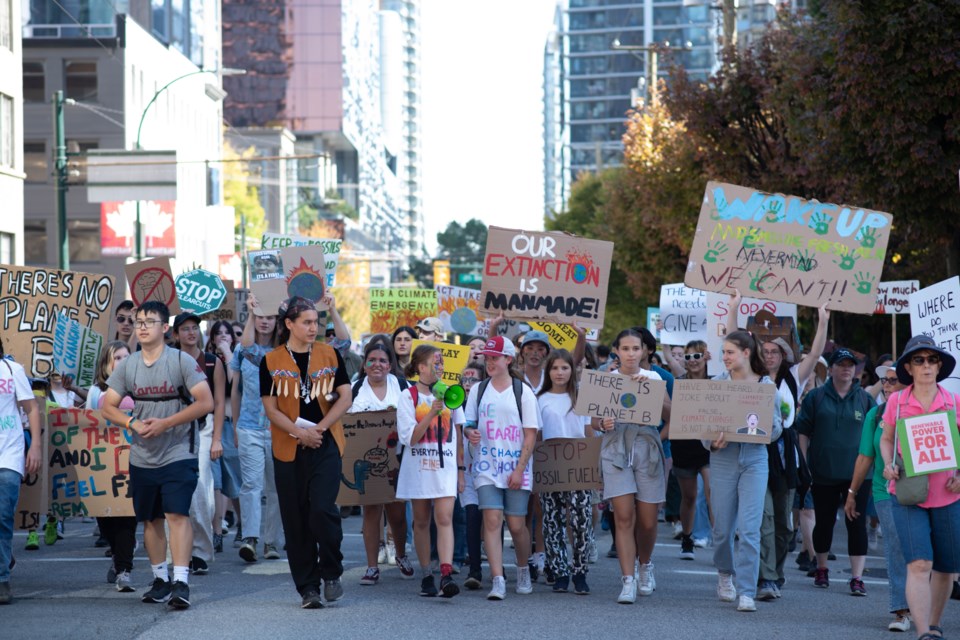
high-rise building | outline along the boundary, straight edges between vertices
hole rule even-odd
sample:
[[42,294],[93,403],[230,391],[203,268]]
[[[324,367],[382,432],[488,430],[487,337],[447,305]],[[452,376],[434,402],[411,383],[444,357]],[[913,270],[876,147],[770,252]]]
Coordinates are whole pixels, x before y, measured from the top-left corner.
[[[649,87],[647,51],[615,49],[614,40],[624,47],[647,47],[654,44],[689,47],[685,50],[659,54],[658,77],[665,80],[671,64],[679,62],[692,77],[705,79],[717,66],[722,17],[718,3],[704,0],[559,0],[554,28],[548,36],[544,56],[545,216],[565,208],[571,186],[581,172],[593,172],[622,163],[625,114]],[[775,0],[740,0],[737,25],[747,43],[775,17]]]
[[3,204],[3,213],[0,217],[0,264],[23,264],[24,255],[23,228],[24,171],[23,146],[23,101],[21,76],[22,60],[22,47],[20,33],[20,0],[0,0],[0,200]]
[[180,266],[200,265],[216,271],[220,255],[234,253],[232,213],[221,205],[222,108],[219,1],[203,0],[188,3],[177,0],[29,0],[29,13],[23,16],[23,58],[25,189],[25,263],[32,265],[56,265],[58,256],[56,201],[51,159],[54,147],[50,97],[59,89],[67,100],[64,116],[69,165],[69,187],[66,200],[66,219],[72,270],[112,274],[117,280],[116,296],[124,296],[124,264],[135,252],[131,235],[136,208],[134,203],[87,203],[85,153],[94,150],[176,150],[178,193],[175,202],[140,202],[145,239],[145,254],[174,256]]

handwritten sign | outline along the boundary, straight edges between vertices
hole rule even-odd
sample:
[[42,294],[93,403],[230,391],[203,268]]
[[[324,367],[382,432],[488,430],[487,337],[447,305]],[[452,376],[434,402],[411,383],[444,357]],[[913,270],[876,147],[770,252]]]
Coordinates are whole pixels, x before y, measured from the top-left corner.
[[[724,369],[721,357],[722,344],[726,334],[727,323],[731,309],[729,296],[717,293],[709,292],[706,299],[707,303],[707,335],[706,340],[711,357],[708,363],[708,375],[713,376],[720,374]],[[779,319],[792,318],[796,327],[797,315],[797,304],[751,298],[742,298],[738,310],[738,323],[740,327],[747,327],[750,318],[756,316],[759,311],[767,311]]]
[[582,370],[579,381],[579,391],[574,411],[578,415],[602,418],[611,417],[619,422],[646,425],[658,425],[661,421],[662,407],[667,384],[663,381],[645,378],[635,380],[627,375],[590,370]]
[[[444,370],[440,381],[448,385],[459,384],[461,374],[463,370],[469,362],[470,349],[468,345],[459,345],[445,342],[425,341],[417,339],[412,341],[411,349],[411,353],[422,344],[426,344],[439,348],[443,357]],[[415,381],[418,376],[414,376]]]
[[[940,347],[948,351],[960,361],[960,277],[955,276],[920,290],[908,296],[910,312],[912,335],[922,334],[932,338]],[[952,392],[960,394],[960,369],[955,369],[951,376],[939,383]]]
[[226,292],[222,303],[219,308],[214,311],[200,315],[206,321],[212,322],[220,320],[231,322],[238,320],[237,297],[236,299],[237,291],[233,281],[228,280],[221,280]]
[[745,295],[818,307],[827,301],[829,308],[872,315],[876,305],[876,285],[880,278],[893,218],[888,213],[757,191],[749,188],[709,181],[703,201],[685,278],[686,285],[699,289],[731,294],[738,289]]
[[371,318],[371,333],[392,333],[398,326],[407,326],[414,327],[418,321],[426,317],[437,316],[437,304],[436,291],[432,289],[394,288],[371,288],[370,292]]
[[383,504],[394,501],[399,470],[399,463],[395,455],[395,447],[398,440],[396,420],[396,409],[384,411],[351,413],[341,417],[346,445],[342,461],[341,483],[336,503],[342,506]]
[[61,313],[103,336],[108,335],[114,286],[113,276],[5,265],[0,265],[0,338],[3,342],[4,352],[23,365],[29,377],[45,377],[54,370],[54,346],[57,317]]
[[479,317],[479,311],[481,300],[481,296],[478,290],[446,285],[435,285],[438,316],[444,327],[444,331],[486,338],[489,334],[489,322]]
[[547,492],[602,489],[599,457],[602,438],[595,437],[561,438],[546,440],[538,443],[533,454],[534,493]]
[[326,287],[333,287],[336,283],[336,273],[342,249],[343,239],[319,238],[287,234],[263,233],[261,244],[262,249],[280,249],[297,246],[321,246],[324,257],[324,269],[326,276]]
[[578,336],[576,331],[572,325],[546,322],[529,322],[531,329],[540,331],[546,334],[550,342],[551,347],[558,349],[565,349],[572,352],[577,342]]
[[239,288],[235,290],[237,317],[237,321],[245,325],[250,312],[250,310],[247,304],[247,299],[250,292],[248,288]]
[[762,443],[767,444],[771,441],[774,405],[776,389],[775,385],[752,382],[725,380],[675,380],[669,434],[671,440],[692,439],[716,440],[722,432],[728,442]]
[[98,410],[51,408],[48,417],[49,453],[46,459],[50,494],[50,512],[57,517],[86,516],[101,517],[134,515],[129,479],[129,453],[131,437],[128,431],[107,421]]
[[325,270],[325,256],[321,246],[311,246],[291,246],[281,250],[285,272],[284,277],[287,284],[287,292],[290,297],[295,296],[303,297],[317,303],[324,297],[326,277]]
[[934,413],[899,419],[897,425],[905,473],[909,477],[960,468],[960,437],[957,432],[956,411],[942,411]]
[[582,326],[602,329],[614,243],[552,232],[535,232],[489,227],[481,286],[482,312],[488,315],[503,314],[508,317],[563,322],[577,321]]
[[129,286],[132,299],[137,307],[149,300],[157,300],[167,305],[171,316],[178,314],[180,309],[175,283],[172,273],[169,258],[155,258],[128,264],[124,267],[125,273]]
[[918,279],[909,281],[902,281],[882,282],[878,284],[875,314],[906,314],[910,313],[909,302],[909,296],[920,290]]
[[95,382],[97,365],[103,341],[103,337],[91,329],[68,317],[61,312],[57,317],[54,339],[54,369],[64,375],[72,375],[77,386],[87,388]]
[[[26,474],[21,478],[20,492],[14,519],[14,528],[21,530],[33,530],[40,529],[43,525],[43,521],[49,509],[48,475],[44,464],[38,473]],[[41,455],[41,460],[48,460],[47,427],[46,399],[43,391],[34,390],[34,394],[40,408],[40,420],[42,444]],[[20,418],[18,414],[15,419],[19,422]]]
[[689,288],[680,283],[662,285],[660,299],[660,318],[663,327],[660,333],[660,343],[667,345],[685,345],[692,340],[705,340],[707,336],[707,292]]

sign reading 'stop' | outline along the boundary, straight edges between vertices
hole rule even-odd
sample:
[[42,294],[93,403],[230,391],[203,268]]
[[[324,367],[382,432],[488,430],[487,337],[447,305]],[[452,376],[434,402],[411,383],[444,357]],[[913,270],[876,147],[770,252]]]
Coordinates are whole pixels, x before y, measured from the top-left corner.
[[588,239],[556,232],[535,232],[489,227],[481,288],[481,309],[487,316],[503,313],[505,317],[535,319],[568,323],[576,321],[580,326],[601,328],[603,324],[613,246],[611,242]]

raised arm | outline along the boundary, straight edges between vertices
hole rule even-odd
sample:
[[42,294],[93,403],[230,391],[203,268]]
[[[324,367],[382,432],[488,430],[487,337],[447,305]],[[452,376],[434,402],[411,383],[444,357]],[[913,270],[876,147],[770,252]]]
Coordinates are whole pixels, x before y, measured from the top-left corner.
[[813,372],[817,363],[818,359],[823,353],[826,343],[830,315],[830,311],[826,308],[826,302],[819,307],[818,326],[812,343],[811,344],[809,355],[800,363],[798,372],[800,386],[802,387]]

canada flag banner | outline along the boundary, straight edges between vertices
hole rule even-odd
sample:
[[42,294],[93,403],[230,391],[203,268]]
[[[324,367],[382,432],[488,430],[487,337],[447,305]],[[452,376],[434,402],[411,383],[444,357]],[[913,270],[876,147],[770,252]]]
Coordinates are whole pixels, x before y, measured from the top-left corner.
[[[101,202],[101,254],[106,257],[129,257],[134,254],[137,201]],[[140,215],[143,231],[145,256],[154,257],[172,257],[176,255],[175,229],[175,217],[176,201],[156,201],[148,200],[140,202]]]

